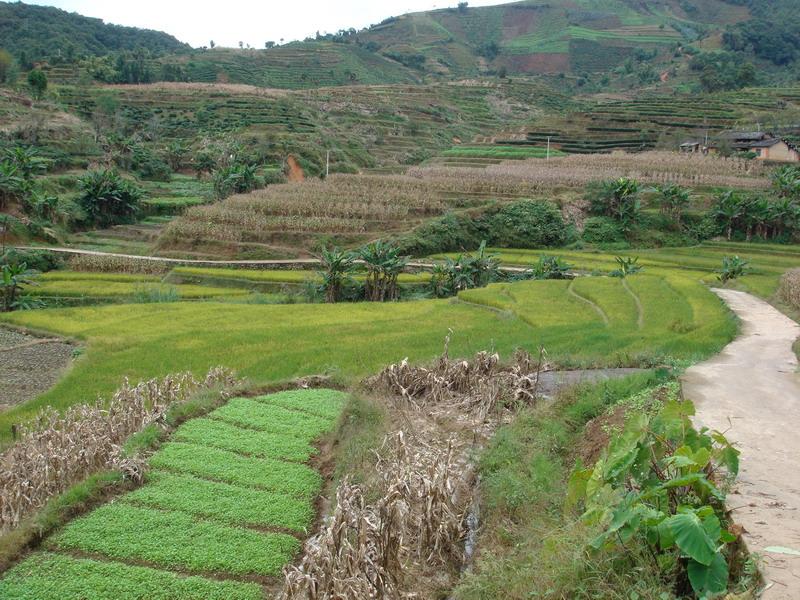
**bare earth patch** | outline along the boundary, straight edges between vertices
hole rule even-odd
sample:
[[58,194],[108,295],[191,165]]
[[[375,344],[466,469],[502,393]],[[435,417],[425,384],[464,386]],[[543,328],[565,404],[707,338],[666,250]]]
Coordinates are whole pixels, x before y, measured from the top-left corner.
[[63,371],[70,363],[75,347],[59,340],[40,338],[0,328],[0,403],[0,411],[6,410],[12,406],[32,399],[51,388],[60,378]]

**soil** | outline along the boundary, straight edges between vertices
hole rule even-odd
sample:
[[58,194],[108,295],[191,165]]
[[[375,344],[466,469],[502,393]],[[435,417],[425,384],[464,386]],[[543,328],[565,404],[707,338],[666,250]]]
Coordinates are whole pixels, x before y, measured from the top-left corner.
[[798,467],[800,444],[797,428],[800,423],[800,377],[793,345],[800,336],[800,326],[768,304],[746,293],[730,290],[714,290],[742,321],[742,334],[715,358],[688,369],[682,380],[684,397],[695,402],[699,424],[721,431],[741,450],[739,479],[728,499],[729,509],[733,520],[744,529],[743,539],[749,550],[760,558],[766,586],[763,598],[767,600],[787,600],[800,598],[800,471]]
[[13,406],[27,401],[50,389],[60,378],[64,370],[69,364],[75,350],[74,346],[60,340],[40,338],[6,329],[0,328],[0,403],[0,412]]
[[305,177],[304,172],[302,168],[295,157],[290,154],[287,159],[287,163],[288,171],[287,177],[288,181],[293,182],[300,182],[304,181]]

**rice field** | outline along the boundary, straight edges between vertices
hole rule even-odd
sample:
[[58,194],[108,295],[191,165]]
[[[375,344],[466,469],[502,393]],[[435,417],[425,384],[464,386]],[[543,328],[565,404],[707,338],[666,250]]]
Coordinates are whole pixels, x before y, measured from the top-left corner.
[[161,277],[135,274],[93,273],[62,271],[54,271],[43,274],[37,278],[36,286],[31,286],[28,291],[31,295],[47,300],[65,299],[69,300],[116,301],[130,300],[139,297],[146,299],[168,297],[173,301],[178,299],[193,300],[227,297],[239,297],[249,294],[248,290],[234,288],[187,284],[165,284]]
[[[251,399],[236,399],[205,417],[188,421],[176,431],[173,439],[150,458],[150,470],[143,486],[75,520],[44,542],[44,548],[8,572],[0,581],[0,598],[27,600],[123,600],[145,598],[249,599],[263,598],[264,585],[270,585],[299,550],[315,518],[314,501],[321,488],[322,478],[307,462],[316,452],[311,443],[334,428],[347,396],[334,390],[294,390]],[[235,411],[251,408],[264,419],[236,424]],[[278,428],[268,415],[280,415]]]

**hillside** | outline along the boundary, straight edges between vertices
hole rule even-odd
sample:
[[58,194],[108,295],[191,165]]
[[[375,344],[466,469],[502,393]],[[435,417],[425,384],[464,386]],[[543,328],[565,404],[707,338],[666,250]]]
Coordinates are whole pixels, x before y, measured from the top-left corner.
[[504,69],[511,74],[516,74],[606,71],[621,64],[639,51],[653,57],[671,52],[678,43],[691,42],[750,18],[749,8],[715,0],[663,0],[656,2],[643,2],[632,0],[558,0],[554,2],[532,0],[492,7],[447,9],[411,14],[389,19],[357,35],[358,41],[425,71],[459,77],[473,75],[482,71]]
[[81,56],[100,56],[115,52],[143,48],[153,52],[182,52],[190,47],[164,32],[108,24],[99,19],[91,18],[52,7],[25,4],[21,2],[0,2],[0,46],[17,56],[24,56],[31,62],[60,56],[65,62]]

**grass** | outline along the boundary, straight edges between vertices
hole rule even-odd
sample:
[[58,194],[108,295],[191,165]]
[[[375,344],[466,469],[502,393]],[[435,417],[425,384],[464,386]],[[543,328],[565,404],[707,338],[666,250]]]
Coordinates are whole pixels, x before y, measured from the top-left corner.
[[[547,148],[528,146],[519,146],[487,145],[485,146],[456,146],[440,154],[445,157],[452,157],[504,159],[547,158]],[[550,156],[564,156],[567,154],[555,148],[551,148],[550,152]]]
[[[217,364],[227,365],[258,384],[323,372],[351,380],[370,374],[384,365],[408,357],[411,361],[427,360],[439,354],[446,334],[453,329],[452,354],[462,356],[491,346],[508,356],[517,346],[533,350],[543,343],[553,359],[566,364],[628,366],[660,360],[667,354],[680,359],[698,358],[715,352],[734,336],[735,326],[721,302],[699,282],[709,271],[680,271],[661,262],[658,269],[647,266],[644,277],[660,277],[683,298],[680,307],[673,307],[674,294],[668,300],[649,295],[645,302],[645,328],[641,331],[622,322],[606,327],[601,317],[589,305],[570,295],[565,282],[529,282],[499,286],[463,294],[462,299],[502,309],[498,313],[479,306],[441,299],[389,304],[291,305],[249,305],[181,302],[155,305],[109,306],[22,312],[0,317],[13,324],[79,338],[86,342],[86,351],[55,388],[32,401],[0,415],[0,437],[8,440],[11,424],[33,415],[40,407],[50,404],[59,409],[115,390],[124,375],[135,380],[187,369],[200,373]],[[613,269],[613,255],[558,251],[570,262],[592,269]],[[667,323],[655,321],[655,315],[670,314],[676,322],[691,313],[693,321],[673,332]],[[521,264],[532,264],[541,253],[516,251],[503,254],[503,259],[514,258]],[[579,284],[584,294],[597,285],[597,297],[611,284],[600,278]],[[248,422],[253,413],[242,414],[239,424]],[[235,412],[235,403],[226,408],[230,416]],[[618,289],[617,296],[627,302]]]
[[257,401],[267,404],[280,406],[287,409],[301,410],[325,419],[333,420],[339,417],[348,399],[348,394],[331,390],[319,390],[315,395],[310,395],[307,390],[290,390],[256,398]]
[[123,598],[134,598],[154,600],[260,600],[264,597],[261,588],[258,584],[227,581],[217,581],[194,576],[187,577],[156,569],[114,562],[85,559],[45,552],[35,555],[8,572],[0,582],[0,596],[6,600],[119,600]]
[[[171,272],[175,275],[186,277],[241,281],[260,283],[280,283],[301,284],[310,281],[316,282],[321,281],[320,275],[315,271],[293,270],[256,270],[196,267],[177,267]],[[414,284],[429,283],[430,275],[426,273],[401,273],[398,279],[399,283]],[[363,279],[364,276],[355,275],[355,279]]]
[[578,389],[552,403],[524,411],[511,424],[500,429],[480,458],[482,506],[481,552],[474,569],[464,577],[453,596],[459,600],[524,599],[536,597],[558,598],[659,599],[664,592],[671,598],[670,589],[650,560],[641,557],[634,539],[628,545],[628,552],[589,554],[582,551],[592,536],[591,529],[565,516],[563,510],[568,478],[581,445],[585,425],[615,404],[664,382],[664,377],[651,372]]
[[33,295],[42,297],[116,299],[125,298],[134,298],[144,293],[148,294],[155,291],[164,290],[174,291],[178,298],[189,299],[204,299],[218,297],[245,296],[248,290],[186,284],[168,285],[160,283],[160,278],[153,276],[55,271],[39,276],[36,285],[28,288],[27,292]]
[[149,461],[153,468],[167,470],[171,472],[186,474],[231,484],[248,486],[273,492],[292,495],[298,498],[311,498],[317,494],[321,487],[321,477],[309,466],[273,460],[249,457],[226,451],[193,444],[179,443],[168,443]]
[[197,520],[187,513],[135,507],[120,502],[103,506],[86,516],[74,521],[45,545],[50,549],[71,550],[92,553],[99,553],[114,559],[141,560],[156,565],[201,573],[221,571],[235,575],[252,575],[275,576],[300,548],[297,538],[284,534],[259,532],[209,521]]
[[126,495],[124,502],[158,509],[182,511],[195,516],[238,525],[251,526],[278,527],[305,534],[315,515],[311,502],[300,502],[294,497],[260,490],[215,482],[184,475],[179,475],[157,471],[148,475],[148,484]]

